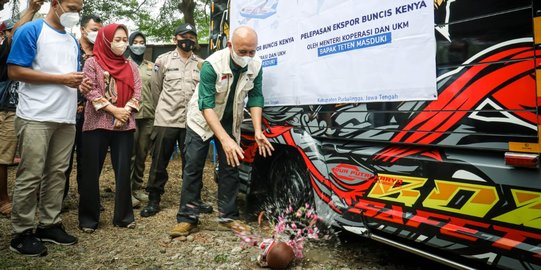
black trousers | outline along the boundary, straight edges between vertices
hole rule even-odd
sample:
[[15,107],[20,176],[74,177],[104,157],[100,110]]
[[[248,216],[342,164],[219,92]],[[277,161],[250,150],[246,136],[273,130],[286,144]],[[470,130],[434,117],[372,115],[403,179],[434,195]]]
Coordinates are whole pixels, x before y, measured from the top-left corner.
[[[159,193],[160,195],[164,193],[164,187],[168,180],[168,176],[167,167],[174,151],[175,145],[178,143],[181,153],[184,153],[184,143],[187,129],[183,128],[163,127],[155,126],[151,137],[153,141],[152,160],[146,191],[150,193]],[[182,165],[184,168],[185,160],[185,155],[181,154]],[[152,195],[150,199],[154,199]]]
[[79,226],[82,228],[90,228],[97,229],[100,216],[99,179],[107,152],[109,147],[113,169],[115,173],[115,204],[114,209],[113,224],[117,226],[124,227],[128,225],[134,221],[134,217],[131,198],[130,163],[133,146],[133,131],[121,131],[96,130],[83,132],[82,140],[86,150],[82,158],[84,164],[82,180],[78,183],[79,196]]
[[70,174],[71,174],[74,161],[74,154],[76,151],[76,156],[75,160],[77,164],[77,175],[76,173],[77,182],[80,182],[82,174],[82,170],[83,164],[81,159],[83,155],[82,130],[84,120],[84,116],[80,116],[78,112],[76,120],[76,129],[75,140],[74,144],[70,158],[68,169],[67,169],[65,174],[66,180],[64,194],[63,198],[65,199],[69,193],[70,179]]
[[[186,164],[184,167],[183,181],[180,199],[180,207],[177,216],[177,222],[198,223],[200,197],[202,186],[202,179],[205,163],[209,148],[210,140],[204,141],[192,130],[187,127],[185,146],[185,154]],[[238,168],[229,166],[222,146],[216,139],[216,146],[218,153],[219,162],[218,181],[218,198],[219,218],[221,222],[239,219],[239,214],[236,203],[237,196],[239,191],[240,181]]]

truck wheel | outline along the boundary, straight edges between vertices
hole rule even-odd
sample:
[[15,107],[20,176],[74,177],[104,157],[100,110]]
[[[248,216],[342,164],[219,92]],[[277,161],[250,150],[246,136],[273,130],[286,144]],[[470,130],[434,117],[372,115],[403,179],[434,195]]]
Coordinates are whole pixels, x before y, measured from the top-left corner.
[[294,151],[286,150],[277,155],[272,162],[269,168],[267,182],[269,184],[268,195],[265,204],[265,210],[270,211],[273,216],[277,216],[290,206],[295,211],[307,203],[313,205],[313,200],[312,189],[310,184],[309,173],[307,168],[299,154]]

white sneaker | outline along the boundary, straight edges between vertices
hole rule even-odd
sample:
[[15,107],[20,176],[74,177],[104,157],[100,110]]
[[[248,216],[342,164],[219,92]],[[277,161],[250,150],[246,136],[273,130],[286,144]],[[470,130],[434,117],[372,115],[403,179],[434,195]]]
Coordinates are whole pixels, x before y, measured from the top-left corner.
[[135,210],[135,208],[139,208],[141,204],[141,201],[136,198],[132,195],[131,198],[132,202],[132,206]]
[[142,190],[137,190],[133,192],[133,196],[138,200],[142,202],[148,202],[149,198],[147,194]]

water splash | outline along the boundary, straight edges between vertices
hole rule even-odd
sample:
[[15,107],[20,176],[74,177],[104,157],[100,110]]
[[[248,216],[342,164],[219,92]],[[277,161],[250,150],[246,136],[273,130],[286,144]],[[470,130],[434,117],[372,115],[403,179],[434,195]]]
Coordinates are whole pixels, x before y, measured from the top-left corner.
[[264,211],[261,212],[258,217],[258,223],[261,229],[266,226],[270,228],[265,232],[261,230],[259,234],[237,234],[241,240],[242,245],[250,247],[257,247],[263,251],[258,260],[259,266],[264,266],[266,255],[273,243],[283,242],[292,248],[295,258],[297,262],[304,258],[304,253],[305,241],[329,240],[334,234],[331,230],[325,229],[320,231],[321,220],[313,206],[308,203],[296,208],[291,203],[286,206],[274,204],[268,204]]

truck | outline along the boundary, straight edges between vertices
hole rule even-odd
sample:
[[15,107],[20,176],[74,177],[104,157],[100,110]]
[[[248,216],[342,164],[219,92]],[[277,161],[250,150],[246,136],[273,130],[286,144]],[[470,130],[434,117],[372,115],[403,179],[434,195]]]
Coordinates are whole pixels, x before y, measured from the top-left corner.
[[[541,151],[541,65],[541,0],[435,0],[423,3],[433,6],[434,22],[437,99],[424,100],[291,105],[285,106],[265,106],[263,118],[265,133],[276,149],[272,156],[265,158],[258,155],[251,124],[248,119],[243,123],[241,144],[246,156],[240,167],[241,183],[253,209],[264,202],[298,204],[313,203],[323,221],[341,229],[421,255],[459,269],[491,268],[508,269],[541,269],[541,174],[539,158]],[[230,6],[235,0],[213,0],[211,8],[211,34],[209,48],[214,51],[225,47],[230,33]]]

